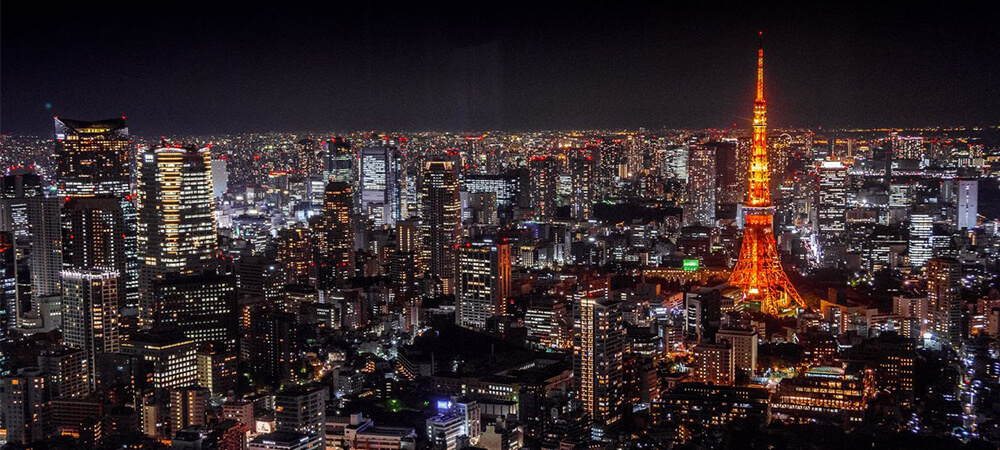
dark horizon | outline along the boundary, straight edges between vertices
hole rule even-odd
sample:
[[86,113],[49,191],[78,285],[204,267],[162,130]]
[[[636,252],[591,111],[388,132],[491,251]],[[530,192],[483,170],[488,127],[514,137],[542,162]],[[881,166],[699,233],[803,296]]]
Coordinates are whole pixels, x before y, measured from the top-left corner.
[[494,5],[443,6],[301,5],[289,13],[274,6],[198,5],[182,3],[140,11],[130,5],[112,5],[81,12],[69,8],[30,6],[20,11],[4,10],[0,47],[0,133],[49,135],[54,115],[89,120],[128,116],[130,130],[139,135],[199,135],[248,132],[318,132],[341,130],[441,131],[749,127],[758,29],[764,30],[766,91],[770,124],[775,127],[921,126],[994,125],[1000,122],[1000,34],[989,11],[941,7],[899,10],[886,5],[824,5],[807,8],[789,2],[759,6],[691,5],[587,5],[564,3],[504,8]]

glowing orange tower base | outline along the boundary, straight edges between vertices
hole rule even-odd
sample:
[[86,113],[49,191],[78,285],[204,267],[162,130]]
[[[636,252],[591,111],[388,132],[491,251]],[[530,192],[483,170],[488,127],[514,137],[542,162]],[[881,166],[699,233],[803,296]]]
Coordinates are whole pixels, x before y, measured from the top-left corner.
[[774,209],[770,202],[770,178],[766,140],[766,105],[763,86],[763,46],[758,51],[757,90],[754,104],[753,143],[748,176],[749,190],[745,207],[745,219],[743,239],[740,255],[729,282],[743,291],[743,303],[758,303],[762,312],[776,316],[794,314],[797,307],[805,308],[804,303],[788,279],[781,265],[775,242],[773,227]]
[[804,303],[784,272],[777,252],[772,223],[773,217],[773,207],[758,208],[748,207],[745,211],[745,224],[741,250],[738,261],[732,273],[729,283],[740,288],[744,295],[744,303],[758,303],[762,312],[775,316],[793,314],[796,307],[805,307]]

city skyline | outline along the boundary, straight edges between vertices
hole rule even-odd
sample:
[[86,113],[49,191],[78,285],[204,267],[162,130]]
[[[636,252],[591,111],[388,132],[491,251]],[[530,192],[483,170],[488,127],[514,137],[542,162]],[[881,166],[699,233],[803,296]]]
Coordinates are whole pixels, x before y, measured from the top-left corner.
[[[52,126],[37,135],[0,132],[0,450],[352,450],[610,450],[923,448],[982,450],[1000,448],[1000,136],[989,37],[994,30],[955,31],[951,20],[970,11],[842,5],[809,8],[780,4],[720,8],[711,5],[545,4],[535,8],[436,5],[315,7],[210,4],[202,9],[176,2],[140,15],[125,5],[93,4],[51,11],[50,30],[3,24],[2,120]],[[934,120],[925,127],[791,127],[808,118],[830,121]],[[699,128],[640,124],[680,117]],[[944,117],[966,117],[984,125],[943,126]],[[883,28],[932,18],[938,21],[917,29]],[[259,130],[318,126],[325,131],[268,132]],[[721,128],[704,124],[727,117],[737,119]],[[51,95],[39,111],[24,105]],[[986,25],[985,13],[962,25]],[[419,125],[446,131],[406,131]]]

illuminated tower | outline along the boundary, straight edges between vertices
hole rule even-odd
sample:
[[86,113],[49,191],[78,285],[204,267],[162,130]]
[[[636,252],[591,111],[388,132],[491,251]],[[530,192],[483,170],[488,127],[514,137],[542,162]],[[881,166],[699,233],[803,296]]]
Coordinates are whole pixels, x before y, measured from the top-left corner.
[[214,201],[211,180],[211,156],[208,148],[164,145],[147,149],[142,154],[138,182],[138,246],[140,281],[140,321],[143,326],[150,325],[155,313],[152,284],[172,274],[183,275],[195,274],[215,268],[218,247],[216,225],[214,219]]
[[758,54],[757,86],[754,110],[752,151],[749,170],[749,191],[745,207],[745,225],[741,252],[729,283],[742,289],[744,302],[759,303],[762,312],[772,315],[780,315],[796,307],[804,307],[804,303],[783,271],[777,251],[773,227],[774,208],[771,204],[769,185],[770,176],[766,142],[766,104],[763,93],[763,49],[761,45]]
[[422,251],[428,275],[440,280],[443,295],[454,295],[457,259],[457,248],[462,234],[461,223],[461,212],[457,169],[452,161],[435,160],[426,162],[424,166],[422,184],[422,236],[425,242]]

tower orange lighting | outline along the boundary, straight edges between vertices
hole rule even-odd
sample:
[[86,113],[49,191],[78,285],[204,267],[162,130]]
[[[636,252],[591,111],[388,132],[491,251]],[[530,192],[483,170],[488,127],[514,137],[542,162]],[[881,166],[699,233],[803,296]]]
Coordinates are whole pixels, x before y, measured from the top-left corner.
[[759,303],[761,312],[776,316],[788,313],[796,307],[804,307],[804,303],[784,272],[777,251],[773,228],[774,209],[770,201],[770,177],[766,141],[766,106],[763,89],[763,49],[761,45],[758,51],[757,86],[754,107],[752,152],[749,168],[749,185],[747,201],[744,206],[745,219],[743,240],[739,257],[729,282],[742,290],[744,302]]

